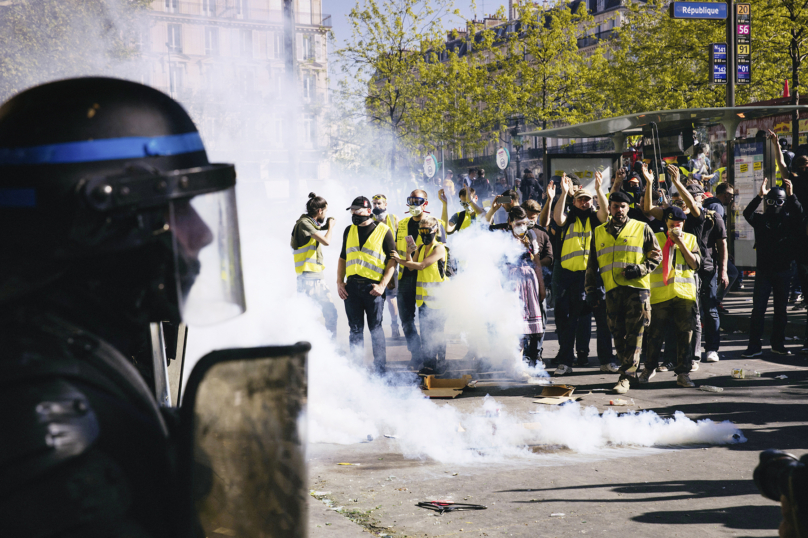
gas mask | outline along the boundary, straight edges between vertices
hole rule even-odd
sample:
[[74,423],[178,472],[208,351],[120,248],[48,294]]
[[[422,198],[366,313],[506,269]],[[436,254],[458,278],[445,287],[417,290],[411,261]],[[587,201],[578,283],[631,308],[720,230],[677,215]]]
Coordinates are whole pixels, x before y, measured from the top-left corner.
[[765,205],[764,212],[767,214],[777,215],[782,212],[786,199],[786,195],[785,190],[779,187],[776,187],[771,189],[769,193],[766,196],[764,201]]
[[409,213],[414,217],[420,216],[422,213],[422,207],[420,206],[411,205],[410,207],[409,205]]
[[352,223],[355,225],[361,225],[372,217],[369,215],[361,215],[353,214],[352,217]]
[[431,230],[419,229],[419,235],[424,245],[428,245],[432,243],[435,238],[437,233],[437,229]]
[[514,233],[519,236],[524,236],[526,233],[528,229],[528,225],[526,224],[521,224],[517,225],[514,225],[513,228]]
[[384,209],[375,206],[372,212],[374,220],[378,221],[382,221],[386,218],[387,212],[386,208]]

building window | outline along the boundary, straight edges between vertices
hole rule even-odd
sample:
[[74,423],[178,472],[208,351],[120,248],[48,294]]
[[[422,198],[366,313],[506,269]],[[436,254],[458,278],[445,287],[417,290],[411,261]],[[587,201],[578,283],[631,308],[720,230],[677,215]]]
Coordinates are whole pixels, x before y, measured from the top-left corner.
[[168,50],[171,52],[182,53],[182,44],[181,25],[177,24],[167,24],[168,32],[168,36],[167,42]]
[[178,10],[178,0],[164,0],[165,10],[168,12],[177,12]]
[[236,15],[241,18],[248,18],[248,0],[235,0]]
[[599,12],[603,12],[605,9],[605,0],[597,0],[597,11]]
[[181,92],[183,87],[183,68],[181,64],[175,63],[168,63],[169,73],[169,89],[170,95],[175,96]]
[[240,57],[251,58],[253,49],[252,40],[252,30],[246,29],[242,29],[239,36],[240,48]]
[[303,140],[305,145],[310,147],[314,145],[315,139],[315,123],[313,118],[305,118],[302,123],[303,131]]
[[208,56],[219,56],[219,35],[218,28],[207,27],[205,30],[205,54]]
[[284,47],[284,36],[282,32],[274,32],[274,59],[280,59],[283,57]]
[[314,35],[303,35],[303,60],[309,60],[314,59]]
[[303,98],[308,101],[311,101],[315,99],[316,91],[316,75],[310,74],[305,74],[303,77]]
[[216,16],[216,0],[202,0],[202,10],[204,15],[209,16]]

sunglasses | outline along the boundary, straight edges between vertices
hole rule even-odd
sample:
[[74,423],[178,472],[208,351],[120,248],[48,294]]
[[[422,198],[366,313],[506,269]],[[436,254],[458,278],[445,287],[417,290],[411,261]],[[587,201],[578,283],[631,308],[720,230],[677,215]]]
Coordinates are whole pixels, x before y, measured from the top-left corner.
[[407,205],[410,206],[419,206],[424,204],[425,203],[425,199],[420,197],[408,197],[407,200]]
[[779,207],[784,205],[785,201],[786,200],[776,199],[766,199],[766,204],[770,206],[775,206]]
[[679,200],[675,200],[671,203],[674,205],[678,207],[685,207],[686,205],[684,201]]

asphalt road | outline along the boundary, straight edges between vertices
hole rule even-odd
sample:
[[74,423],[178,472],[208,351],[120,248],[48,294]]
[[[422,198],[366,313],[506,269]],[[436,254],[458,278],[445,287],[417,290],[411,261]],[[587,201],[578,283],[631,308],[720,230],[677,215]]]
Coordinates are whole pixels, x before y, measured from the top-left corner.
[[[643,449],[613,448],[594,455],[581,455],[564,448],[550,447],[541,459],[491,464],[456,465],[424,459],[404,459],[394,439],[381,438],[353,445],[314,444],[309,447],[310,531],[311,538],[377,535],[402,536],[529,536],[568,537],[586,535],[621,537],[664,536],[777,536],[780,506],[759,495],[751,478],[760,451],[769,448],[787,449],[799,457],[808,450],[808,356],[779,357],[767,353],[753,361],[739,357],[746,345],[746,334],[725,334],[719,363],[704,364],[691,376],[697,385],[707,384],[725,388],[721,394],[677,387],[672,373],[659,373],[647,388],[632,389],[628,395],[640,407],[668,416],[678,409],[693,419],[731,420],[749,441],[733,445]],[[486,383],[456,399],[438,403],[470,411],[489,393],[507,408],[526,412],[539,406],[531,401],[541,388],[513,382],[507,387]],[[578,368],[563,380],[575,386],[578,394],[594,388],[611,388],[618,376],[599,372],[593,359],[591,368]],[[440,499],[486,505],[487,510],[438,514],[415,506],[417,502]],[[596,392],[584,396],[580,404],[605,410],[612,395]],[[388,364],[401,365],[410,358],[405,347],[389,343]],[[758,379],[732,380],[730,370],[739,366],[763,373]],[[552,334],[545,346],[544,357],[554,357],[558,348]],[[459,345],[450,346],[449,359],[456,359],[466,351]],[[353,466],[336,465],[342,462],[360,463]]]

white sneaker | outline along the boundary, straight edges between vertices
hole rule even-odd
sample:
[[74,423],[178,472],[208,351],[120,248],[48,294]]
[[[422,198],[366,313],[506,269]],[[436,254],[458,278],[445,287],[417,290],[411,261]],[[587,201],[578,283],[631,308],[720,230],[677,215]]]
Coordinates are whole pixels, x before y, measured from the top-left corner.
[[559,364],[554,373],[554,376],[560,376],[572,373],[573,369],[569,366],[564,364]]
[[637,378],[639,383],[644,384],[648,383],[652,377],[656,376],[656,369],[652,369],[646,368]]
[[688,374],[683,374],[677,375],[677,385],[688,388],[694,388],[695,384],[691,381]]
[[698,370],[699,368],[700,361],[694,360],[693,360],[691,364],[691,372],[694,372]]
[[618,382],[612,389],[613,392],[619,394],[624,394],[628,392],[630,387],[630,382],[628,377],[622,377]]
[[609,363],[600,366],[600,372],[614,373],[618,373],[619,371],[619,366],[615,363]]
[[707,352],[706,357],[703,359],[705,363],[706,362],[710,363],[719,362],[719,357],[717,352],[715,351],[711,351]]

